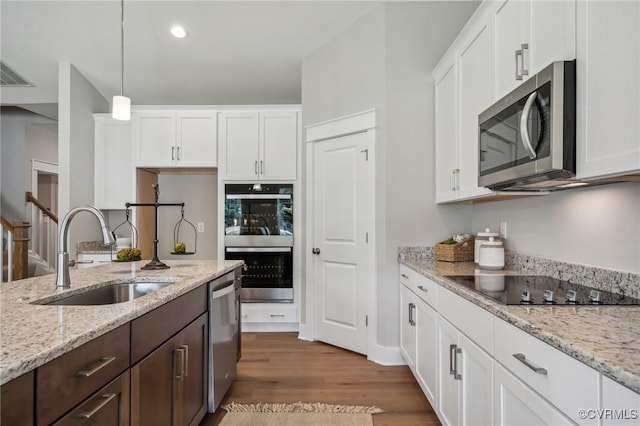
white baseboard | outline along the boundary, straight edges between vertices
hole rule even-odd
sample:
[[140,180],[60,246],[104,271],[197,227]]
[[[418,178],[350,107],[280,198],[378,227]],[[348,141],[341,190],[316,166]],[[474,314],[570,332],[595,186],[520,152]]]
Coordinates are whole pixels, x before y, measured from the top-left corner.
[[387,347],[375,344],[374,353],[369,354],[367,358],[372,361],[378,364],[386,366],[391,366],[406,365],[406,362],[402,356],[401,352],[399,347]]

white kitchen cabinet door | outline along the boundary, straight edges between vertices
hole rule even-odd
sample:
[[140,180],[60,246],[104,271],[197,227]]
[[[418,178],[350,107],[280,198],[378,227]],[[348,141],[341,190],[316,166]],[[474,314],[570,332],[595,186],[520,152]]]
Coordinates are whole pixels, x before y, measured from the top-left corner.
[[577,7],[577,66],[576,70],[577,86],[577,148],[577,177],[584,179],[626,174],[640,171],[640,77],[640,2],[635,1],[585,2],[579,1]]
[[94,206],[100,209],[110,210],[125,209],[125,203],[135,201],[136,192],[136,175],[134,162],[133,129],[131,122],[112,119],[111,114],[94,114],[95,128],[94,151]]
[[[501,98],[529,77],[527,71],[530,67],[530,55],[527,51],[530,40],[530,15],[531,5],[530,1],[514,0],[506,0],[494,10],[494,55],[495,71],[494,75],[495,89],[495,99]],[[490,56],[492,51],[487,49],[486,54]]]
[[425,302],[418,298],[416,298],[415,320],[416,324],[416,339],[415,374],[417,379],[427,398],[433,407],[437,406],[438,358],[438,313]]
[[298,132],[297,123],[297,112],[281,111],[269,111],[260,113],[260,150],[259,167],[260,179],[269,180],[295,180],[297,172],[297,136]]
[[462,387],[461,404],[461,420],[460,425],[493,425],[493,359],[479,347],[461,333],[459,333],[458,345],[461,350],[458,367],[460,371]]
[[175,111],[160,111],[156,112],[137,112],[133,114],[134,118],[136,157],[136,166],[141,167],[174,167],[176,159],[176,148],[175,144],[176,136],[176,115]]
[[437,203],[452,201],[456,199],[458,145],[457,140],[457,90],[455,56],[451,56],[441,67],[442,74],[434,73],[435,81],[435,164],[436,198]]
[[175,165],[179,167],[217,167],[217,118],[215,112],[195,111],[179,111],[176,116],[177,132],[175,161]]
[[242,112],[225,112],[220,115],[220,141],[222,145],[222,158],[224,162],[224,179],[235,180],[251,179],[255,180],[259,179],[259,113],[252,111],[244,111]]
[[626,426],[637,425],[640,421],[640,395],[630,389],[625,387],[605,376],[602,376],[602,410],[612,410],[604,412],[611,415],[603,417],[602,426]]
[[457,198],[463,199],[481,195],[492,194],[491,190],[478,186],[479,137],[478,132],[478,115],[492,104],[492,71],[491,50],[492,36],[490,20],[480,21],[480,22],[469,30],[461,44],[461,50],[459,56],[459,133]]
[[459,406],[461,391],[460,380],[456,379],[454,367],[458,342],[458,330],[440,316],[438,323],[439,377],[439,383],[437,403],[437,410],[440,419],[445,426],[460,424],[460,404]]
[[556,60],[572,60],[576,58],[576,0],[553,1],[545,0],[533,0],[531,4],[531,32],[529,49],[531,61],[531,73],[535,74]]
[[519,380],[509,372],[499,363],[494,362],[494,411],[495,425],[500,426],[527,425],[571,425],[574,424],[546,400],[541,397],[524,383]]
[[414,319],[416,315],[415,296],[406,286],[401,285],[400,302],[400,346],[401,352],[410,369],[415,373],[416,353],[416,324]]

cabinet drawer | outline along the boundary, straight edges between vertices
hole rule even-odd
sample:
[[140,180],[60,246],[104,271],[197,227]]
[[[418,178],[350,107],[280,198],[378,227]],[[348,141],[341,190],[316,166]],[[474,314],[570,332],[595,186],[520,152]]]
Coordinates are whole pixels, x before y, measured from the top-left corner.
[[202,314],[207,311],[207,283],[148,313],[132,321],[131,326],[131,361],[133,365]]
[[420,298],[437,310],[437,291],[438,285],[434,282],[415,271],[404,265],[400,265],[400,282],[405,285]]
[[483,309],[469,301],[448,290],[443,287],[438,287],[438,312],[456,327],[488,353],[493,355],[493,314]]
[[296,306],[273,304],[263,304],[259,305],[243,303],[241,310],[242,322],[247,323],[290,323],[297,322],[297,311]]
[[51,361],[38,369],[36,383],[37,394],[36,399],[38,425],[49,424],[128,368],[129,364],[130,335],[128,323],[83,345]]
[[54,426],[68,426],[89,424],[94,425],[125,426],[129,425],[130,389],[130,374],[128,370],[104,387],[90,397],[79,406],[55,423]]
[[581,424],[595,424],[595,420],[586,420],[578,417],[578,410],[598,407],[599,373],[578,361],[501,319],[495,318],[495,358],[503,365],[562,411],[573,420]]

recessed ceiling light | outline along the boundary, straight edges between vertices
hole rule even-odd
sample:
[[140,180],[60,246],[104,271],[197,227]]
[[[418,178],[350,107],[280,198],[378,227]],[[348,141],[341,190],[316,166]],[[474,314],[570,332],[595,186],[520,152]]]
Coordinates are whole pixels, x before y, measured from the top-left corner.
[[188,35],[187,34],[183,27],[176,25],[177,26],[173,26],[170,31],[173,36],[177,38],[184,38]]

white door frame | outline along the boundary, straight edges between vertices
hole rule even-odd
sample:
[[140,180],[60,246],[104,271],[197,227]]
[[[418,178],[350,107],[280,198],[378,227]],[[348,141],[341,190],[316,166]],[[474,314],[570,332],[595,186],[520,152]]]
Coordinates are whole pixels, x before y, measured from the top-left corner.
[[[370,110],[311,125],[305,127],[306,132],[305,143],[309,144],[306,149],[305,191],[307,195],[305,206],[305,235],[307,236],[304,247],[305,253],[303,257],[305,265],[305,299],[300,301],[305,308],[305,321],[300,323],[299,338],[307,340],[315,340],[314,320],[315,316],[313,294],[314,296],[314,259],[311,253],[313,247],[314,225],[314,201],[313,192],[314,182],[313,143],[351,134],[365,132],[369,138],[370,156],[373,160],[372,167],[372,176],[375,176],[376,110]],[[374,226],[369,235],[368,254],[368,259],[373,269],[372,278],[368,285],[367,292],[368,325],[367,330],[367,355],[370,359],[374,355],[377,342],[377,281],[376,258],[376,238]],[[372,182],[373,187],[372,202],[375,207],[375,178]],[[372,210],[373,219],[372,223],[376,224],[376,217],[375,210]]]

